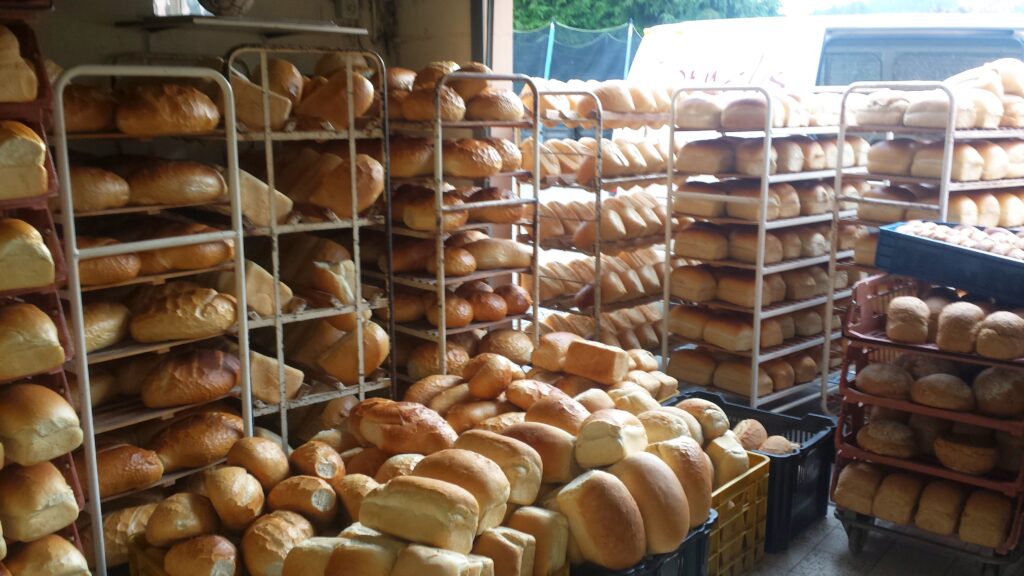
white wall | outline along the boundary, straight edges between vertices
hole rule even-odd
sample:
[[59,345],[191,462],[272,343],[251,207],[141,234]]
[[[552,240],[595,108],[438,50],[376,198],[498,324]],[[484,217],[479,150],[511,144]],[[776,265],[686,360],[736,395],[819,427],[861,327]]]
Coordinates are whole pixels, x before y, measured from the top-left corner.
[[398,65],[413,69],[419,69],[431,61],[440,60],[449,60],[460,62],[470,61],[472,56],[471,33],[470,0],[396,0],[397,29],[394,42]]

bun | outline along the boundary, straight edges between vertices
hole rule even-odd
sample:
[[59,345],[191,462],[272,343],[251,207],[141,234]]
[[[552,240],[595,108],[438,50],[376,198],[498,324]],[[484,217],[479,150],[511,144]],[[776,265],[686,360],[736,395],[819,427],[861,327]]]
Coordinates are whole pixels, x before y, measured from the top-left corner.
[[355,208],[358,213],[362,213],[375,203],[382,193],[384,186],[384,173],[382,164],[366,154],[357,154],[354,169],[347,157],[342,159],[340,163],[322,177],[317,187],[309,197],[309,202],[330,210],[340,218],[353,218],[353,194],[351,173],[355,170]]
[[479,506],[472,494],[459,486],[431,478],[404,476],[392,480],[382,487],[366,496],[360,509],[360,523],[368,527],[403,539],[447,549],[465,554],[471,551],[479,516]]
[[210,98],[195,88],[183,85],[167,84],[154,84],[135,86],[118,99],[115,116],[117,128],[125,134],[140,136],[152,136],[174,134],[197,134],[211,131],[218,125],[220,118],[217,108]]
[[4,360],[0,365],[0,380],[7,380],[56,369],[65,362],[65,353],[59,341],[57,329],[52,319],[34,305],[26,303],[15,303],[0,307],[0,355]]
[[720,407],[713,403],[706,400],[695,398],[689,398],[679,403],[676,407],[687,412],[700,423],[704,440],[708,442],[724,434],[730,430],[728,417]]
[[368,494],[377,489],[380,485],[375,479],[363,474],[347,474],[335,484],[336,495],[341,501],[351,521],[358,521],[360,509],[363,501]]
[[[439,354],[437,343],[425,343],[415,348],[408,359],[406,370],[410,378],[417,379],[440,373],[439,362],[438,358]],[[469,355],[465,348],[449,340],[446,344],[447,373],[454,375],[461,375],[465,366],[470,360]]]

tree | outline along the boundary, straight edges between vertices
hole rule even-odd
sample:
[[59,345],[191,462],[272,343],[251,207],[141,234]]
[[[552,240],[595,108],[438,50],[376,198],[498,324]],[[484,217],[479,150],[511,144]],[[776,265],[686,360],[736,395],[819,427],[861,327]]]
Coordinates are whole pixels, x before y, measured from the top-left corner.
[[574,27],[586,29],[597,29],[618,26],[632,20],[638,28],[660,24],[690,20],[766,16],[777,16],[781,0],[516,0],[514,16],[515,28],[519,30],[535,29],[546,25],[552,20]]

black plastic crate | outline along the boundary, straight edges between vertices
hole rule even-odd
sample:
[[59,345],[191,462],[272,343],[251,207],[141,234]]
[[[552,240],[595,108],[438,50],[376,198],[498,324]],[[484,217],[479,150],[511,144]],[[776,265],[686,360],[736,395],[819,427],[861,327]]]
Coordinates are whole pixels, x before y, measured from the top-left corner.
[[711,509],[708,520],[699,527],[692,529],[683,543],[677,550],[670,553],[645,558],[641,563],[624,570],[610,570],[590,564],[572,566],[570,572],[571,576],[707,576],[710,539],[710,532],[717,519],[717,513]]
[[[881,227],[876,253],[876,266],[889,273],[916,278],[941,286],[953,286],[971,293],[993,297],[1007,306],[1024,306],[1024,293],[1019,289],[1024,283],[1024,262],[1016,259],[896,231],[905,222],[900,222]],[[958,224],[944,224],[952,227]]]
[[729,402],[719,394],[700,391],[689,391],[681,394],[672,404],[686,398],[700,398],[714,402],[726,413],[733,427],[741,420],[752,418],[763,424],[769,435],[780,435],[801,446],[797,452],[787,455],[764,454],[771,459],[765,551],[769,553],[784,552],[793,540],[810,525],[825,516],[828,508],[830,479],[835,447],[833,441],[835,424],[830,418],[810,413],[801,418],[772,413]]

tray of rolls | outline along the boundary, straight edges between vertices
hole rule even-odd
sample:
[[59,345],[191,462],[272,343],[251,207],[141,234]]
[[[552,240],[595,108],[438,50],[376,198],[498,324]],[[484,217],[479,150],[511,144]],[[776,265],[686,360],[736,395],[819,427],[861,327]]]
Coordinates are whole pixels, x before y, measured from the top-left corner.
[[1005,229],[910,220],[881,227],[875,261],[877,266],[887,272],[909,276],[945,286],[950,286],[991,297],[1007,305],[1016,306],[1024,305],[1024,243],[1024,233]]

